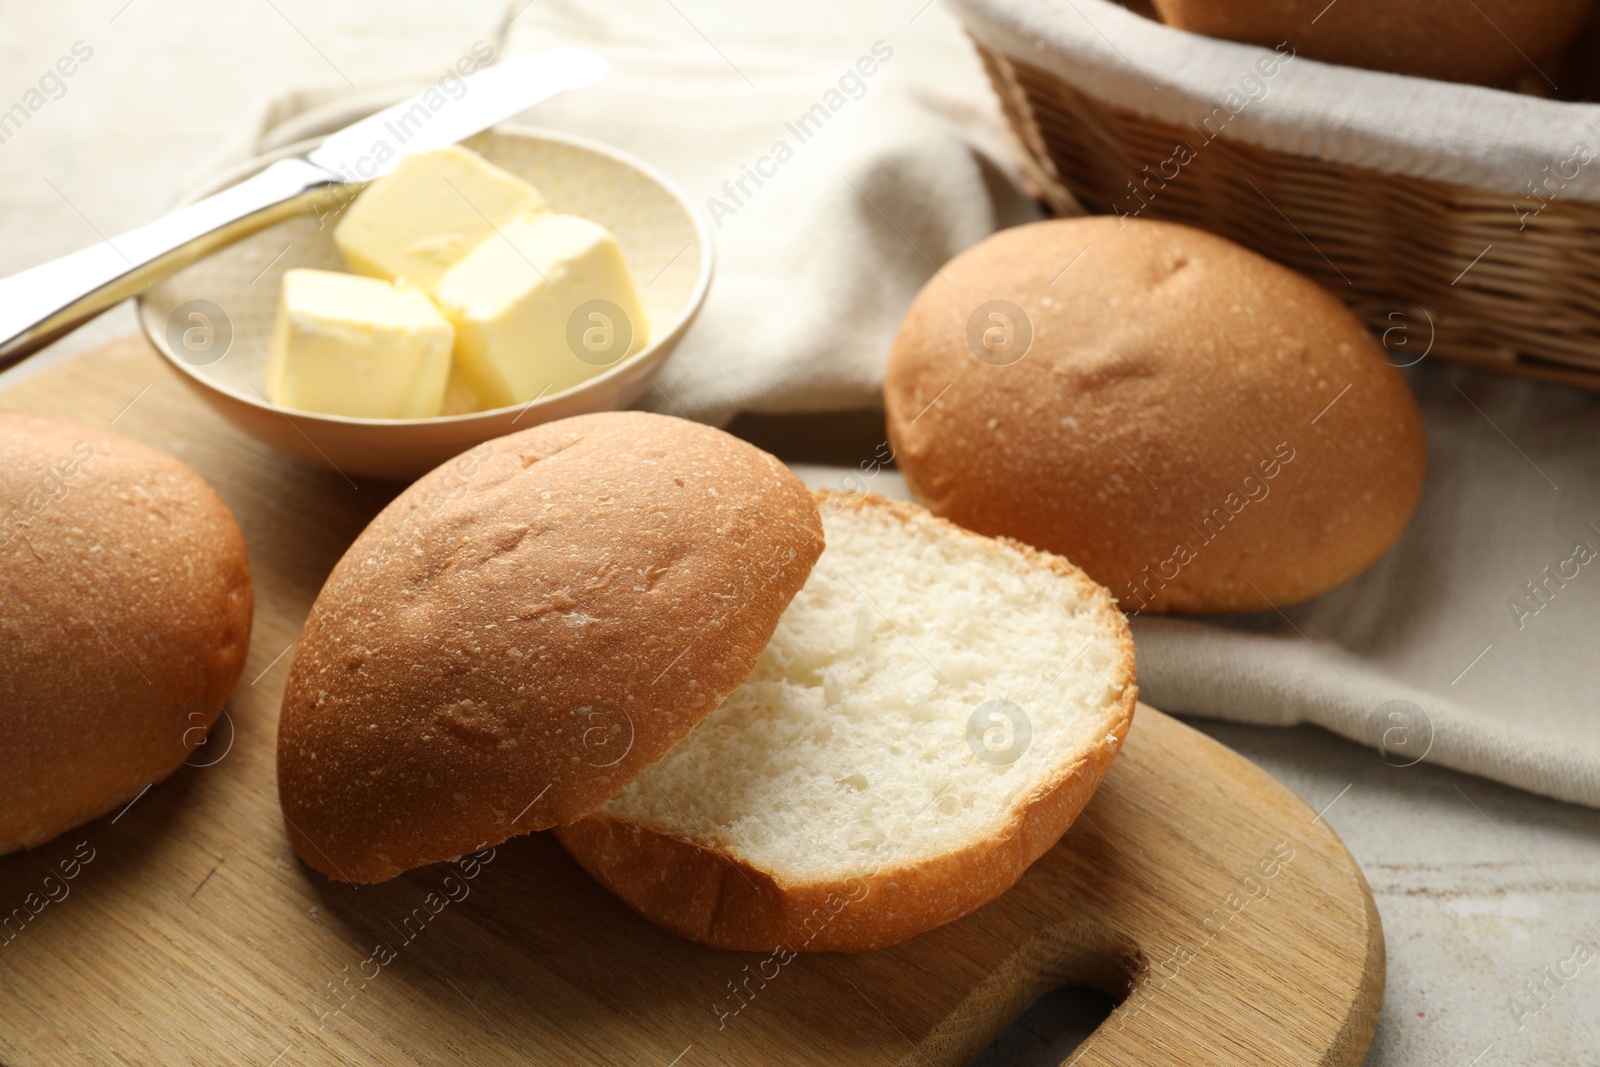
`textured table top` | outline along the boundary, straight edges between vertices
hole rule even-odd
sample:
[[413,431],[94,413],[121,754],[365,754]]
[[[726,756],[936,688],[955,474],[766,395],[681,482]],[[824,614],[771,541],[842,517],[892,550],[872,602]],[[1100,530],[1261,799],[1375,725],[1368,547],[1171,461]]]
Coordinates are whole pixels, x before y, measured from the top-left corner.
[[[1267,768],[1325,814],[1366,870],[1385,924],[1389,964],[1387,1001],[1369,1064],[1453,1067],[1600,1063],[1600,952],[1574,953],[1579,938],[1600,945],[1600,814],[1429,766],[1391,767],[1374,752],[1310,727],[1284,730],[1195,722],[1198,727]],[[80,40],[93,54],[18,127],[0,132],[0,274],[10,273],[152,219],[203,178],[222,151],[246,137],[255,108],[277,90],[309,83],[365,84],[444,64],[489,32],[502,13],[498,4],[462,5],[436,0],[352,0],[336,5],[298,0],[193,6],[176,0],[69,0],[60,4],[9,7],[0,23],[0,112],[22,100]],[[1057,1063],[1069,1053],[1061,1034],[1094,1007],[1080,998],[1060,997],[1039,1005],[986,1058],[985,1063]],[[136,327],[124,306],[64,341],[34,362],[55,360]],[[829,431],[832,461],[857,442]],[[684,47],[705,47],[686,24]],[[0,386],[31,370],[28,365],[0,376]]]

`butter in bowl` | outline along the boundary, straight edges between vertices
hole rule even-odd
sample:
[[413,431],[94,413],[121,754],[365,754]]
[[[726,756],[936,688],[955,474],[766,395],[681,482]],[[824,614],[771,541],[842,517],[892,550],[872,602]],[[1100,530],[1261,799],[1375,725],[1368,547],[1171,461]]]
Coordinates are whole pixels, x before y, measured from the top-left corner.
[[[140,318],[148,336],[184,380],[240,428],[274,446],[348,475],[407,480],[486,440],[551,419],[627,406],[645,391],[703,301],[713,267],[710,234],[680,191],[654,170],[611,149],[563,135],[503,127],[458,145],[409,157],[385,178],[310,206],[306,211],[180,271],[141,297]],[[210,350],[188,348],[185,336],[226,338]],[[200,313],[207,331],[183,332]]]

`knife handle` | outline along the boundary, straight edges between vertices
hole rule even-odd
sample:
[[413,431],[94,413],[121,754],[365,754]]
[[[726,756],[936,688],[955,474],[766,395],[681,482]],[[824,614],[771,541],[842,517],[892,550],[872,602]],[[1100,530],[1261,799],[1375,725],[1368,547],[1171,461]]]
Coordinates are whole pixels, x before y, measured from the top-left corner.
[[299,157],[278,161],[248,179],[128,233],[0,280],[0,370],[22,359],[104,311],[207,254],[292,215],[306,206],[306,196],[340,181],[335,175]]

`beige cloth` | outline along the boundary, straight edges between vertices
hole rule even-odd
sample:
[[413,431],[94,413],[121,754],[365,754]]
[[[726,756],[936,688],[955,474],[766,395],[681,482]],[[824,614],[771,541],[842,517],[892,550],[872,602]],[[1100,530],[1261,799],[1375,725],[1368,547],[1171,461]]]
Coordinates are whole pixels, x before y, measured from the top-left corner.
[[716,281],[697,325],[661,378],[647,405],[720,424],[741,410],[796,411],[878,406],[886,353],[904,309],[938,264],[998,228],[1035,217],[1010,176],[1005,130],[975,57],[946,12],[935,4],[911,22],[916,7],[797,0],[760,4],[667,4],[660,0],[622,0],[604,5],[555,0],[533,4],[512,26],[507,52],[514,54],[559,44],[591,45],[612,59],[614,75],[595,90],[566,95],[537,110],[537,123],[588,135],[632,150],[671,173],[713,219],[719,258]]
[[[969,46],[943,8],[809,0],[760,5],[621,0],[603,6],[539,0],[517,16],[502,44],[507,55],[559,43],[596,46],[616,68],[607,84],[541,105],[525,121],[584,134],[635,152],[677,179],[717,219],[718,275],[707,305],[649,398],[650,407],[720,424],[737,412],[839,409],[878,405],[887,346],[910,299],[938,264],[992,230],[1033,217],[1014,184],[1000,119]],[[1311,723],[1387,749],[1396,763],[1418,756],[1567,800],[1600,806],[1600,559],[1548,587],[1542,608],[1524,586],[1562,568],[1579,543],[1600,551],[1600,404],[1575,392],[1425,364],[1410,372],[1428,423],[1432,465],[1419,514],[1397,547],[1368,573],[1310,604],[1275,614],[1227,620],[1134,619],[1144,699],[1169,711],[1270,724]],[[258,149],[332,129],[396,95],[393,90],[353,96],[344,86],[282,98],[253,135]],[[791,127],[820,103],[829,113],[803,142]],[[758,165],[769,173],[760,186],[740,176]],[[879,476],[872,489],[896,489],[893,476]],[[776,162],[778,141],[789,143],[793,157]],[[1527,615],[1508,607],[1522,596]]]

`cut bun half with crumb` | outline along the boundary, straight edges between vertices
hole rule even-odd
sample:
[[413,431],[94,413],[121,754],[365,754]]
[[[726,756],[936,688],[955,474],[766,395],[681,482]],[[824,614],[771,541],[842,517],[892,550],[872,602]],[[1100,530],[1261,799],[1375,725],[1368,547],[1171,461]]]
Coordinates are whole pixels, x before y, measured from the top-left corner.
[[336,565],[311,609],[286,684],[278,732],[278,790],[289,839],[306,864],[342,882],[373,882],[589,814],[673,746],[745,681],[823,546],[813,494],[774,457],[711,426],[640,412],[603,412],[554,421],[491,440],[420,478],[378,514]]
[[826,546],[803,589],[790,604],[750,678],[661,759],[593,814],[554,832],[585,870],[639,913],[690,940],[738,951],[855,951],[882,947],[963,917],[1002,894],[1061,837],[1085,805],[1126,737],[1136,701],[1134,651],[1127,624],[1108,593],[1064,559],[1009,541],[975,535],[913,506],[873,497],[821,493]]

